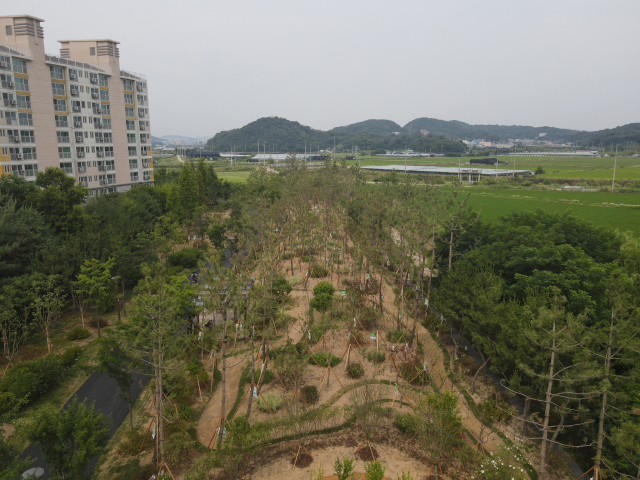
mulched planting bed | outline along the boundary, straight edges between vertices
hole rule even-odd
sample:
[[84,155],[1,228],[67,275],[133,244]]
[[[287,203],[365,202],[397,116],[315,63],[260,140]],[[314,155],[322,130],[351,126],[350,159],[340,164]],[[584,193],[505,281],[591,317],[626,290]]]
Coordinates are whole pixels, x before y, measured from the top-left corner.
[[295,467],[300,468],[305,468],[309,466],[310,466],[313,461],[313,459],[310,455],[305,452],[301,452],[297,459],[297,463],[295,455],[290,462],[293,465],[295,461]]
[[[373,445],[370,449],[368,445],[364,445],[359,449],[355,455],[357,458],[363,461],[373,461],[379,458],[379,454]],[[373,452],[373,457],[371,456]]]

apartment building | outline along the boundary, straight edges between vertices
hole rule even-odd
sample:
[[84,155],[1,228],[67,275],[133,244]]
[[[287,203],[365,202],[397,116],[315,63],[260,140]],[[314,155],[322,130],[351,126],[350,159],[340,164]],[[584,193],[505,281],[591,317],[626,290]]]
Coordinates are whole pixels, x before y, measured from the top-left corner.
[[89,189],[91,195],[128,190],[135,184],[153,183],[153,166],[147,81],[144,75],[120,69],[118,42],[110,39],[94,40],[60,40],[60,55],[45,54],[43,20],[29,15],[14,16],[0,16],[0,125],[0,173],[17,175],[34,182],[36,174],[50,166],[59,167]]

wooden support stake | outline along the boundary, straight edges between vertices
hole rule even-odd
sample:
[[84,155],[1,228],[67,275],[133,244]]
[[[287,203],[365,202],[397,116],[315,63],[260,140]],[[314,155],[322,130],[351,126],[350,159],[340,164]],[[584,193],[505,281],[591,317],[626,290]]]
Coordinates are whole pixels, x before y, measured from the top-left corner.
[[334,375],[341,385],[341,387],[345,387],[344,386],[335,372],[331,366],[329,364],[329,367],[334,374]]
[[[584,477],[589,473],[594,470],[595,466],[593,467],[592,467],[584,473],[579,477],[575,480],[579,480]],[[598,480],[596,479],[595,479],[593,480]]]
[[171,478],[175,480],[175,478],[166,462],[162,462],[160,465],[159,469],[159,473],[162,473],[162,470],[160,470],[164,467],[166,467],[167,470],[171,476]]
[[197,383],[198,389],[200,395],[201,403],[205,403],[203,401],[202,393],[199,382],[199,379],[197,379]]
[[150,429],[153,424],[153,419],[151,419],[150,422],[149,426],[146,431],[144,436],[139,450],[136,456],[137,457],[141,453],[146,439]]
[[324,381],[329,369],[329,367],[327,367],[323,376],[319,387],[318,390],[322,390],[321,389],[324,383]]
[[295,465],[296,466],[300,451],[301,447],[301,444],[298,449],[297,453],[293,466],[295,469]]

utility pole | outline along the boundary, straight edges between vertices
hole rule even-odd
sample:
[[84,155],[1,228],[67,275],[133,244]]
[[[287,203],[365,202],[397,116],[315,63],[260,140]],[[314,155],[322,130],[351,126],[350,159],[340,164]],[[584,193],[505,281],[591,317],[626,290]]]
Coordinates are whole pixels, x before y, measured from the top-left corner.
[[407,152],[408,144],[406,144],[405,149],[405,159],[404,157],[405,163],[405,172],[403,173],[407,174]]
[[617,162],[617,156],[618,148],[618,144],[616,144],[616,150],[614,162],[614,167],[612,185],[612,193],[614,193],[615,177]]

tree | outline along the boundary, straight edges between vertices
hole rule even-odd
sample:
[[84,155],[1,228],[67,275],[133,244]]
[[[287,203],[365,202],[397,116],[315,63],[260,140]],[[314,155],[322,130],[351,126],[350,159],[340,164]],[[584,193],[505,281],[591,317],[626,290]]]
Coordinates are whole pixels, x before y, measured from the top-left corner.
[[109,437],[108,421],[103,414],[96,412],[93,406],[89,407],[74,397],[68,408],[60,412],[42,412],[27,429],[27,438],[32,442],[40,445],[45,461],[54,473],[56,479],[65,480],[79,480],[84,479],[84,471],[91,459],[98,455],[107,444]]
[[20,477],[21,473],[27,469],[28,469],[32,459],[28,458],[21,460],[19,459],[20,451],[13,446],[7,443],[4,434],[4,430],[0,429],[0,480],[14,480]]
[[179,221],[183,222],[192,218],[198,205],[200,204],[201,200],[200,190],[193,165],[190,161],[187,161],[182,168],[177,184],[172,185],[169,201],[172,207],[172,212]]
[[633,422],[625,422],[619,427],[613,430],[612,435],[612,442],[617,450],[637,471],[636,480],[640,480],[640,424]]
[[104,313],[113,306],[113,302],[115,297],[116,281],[110,274],[116,260],[112,258],[104,262],[100,262],[96,259],[88,260],[81,266],[81,270],[76,283],[76,288],[78,293],[87,295],[92,299],[96,309],[96,318],[99,338],[101,335],[100,322],[99,313]]
[[33,304],[36,322],[40,325],[46,338],[47,343],[48,353],[51,353],[51,338],[59,320],[62,309],[65,303],[65,297],[62,292],[62,288],[58,285],[59,277],[56,275],[38,276],[34,284],[35,298]]
[[18,353],[19,349],[27,339],[33,328],[32,320],[33,310],[32,304],[34,300],[31,281],[33,277],[29,275],[25,275],[20,277],[15,278],[13,282],[0,288],[0,335],[3,346],[3,354],[7,362],[7,368]]

